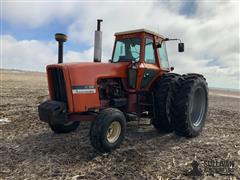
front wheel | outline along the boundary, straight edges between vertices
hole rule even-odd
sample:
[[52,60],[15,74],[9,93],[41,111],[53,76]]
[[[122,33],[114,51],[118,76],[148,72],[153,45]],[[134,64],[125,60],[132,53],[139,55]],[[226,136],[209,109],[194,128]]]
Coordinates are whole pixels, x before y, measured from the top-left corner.
[[79,121],[72,121],[68,122],[64,124],[54,124],[54,125],[50,123],[49,124],[49,125],[53,132],[54,131],[56,133],[60,134],[61,133],[68,133],[73,131],[77,129],[80,123]]
[[126,130],[126,120],[124,115],[120,110],[112,108],[108,108],[100,112],[95,121],[92,122],[90,130],[90,140],[93,147],[97,150],[101,152],[110,152],[120,146],[124,139]]

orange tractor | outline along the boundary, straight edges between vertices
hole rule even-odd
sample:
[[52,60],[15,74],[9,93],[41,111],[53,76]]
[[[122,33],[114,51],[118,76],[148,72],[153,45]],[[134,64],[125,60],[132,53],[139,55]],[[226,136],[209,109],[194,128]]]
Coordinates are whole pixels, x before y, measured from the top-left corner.
[[102,33],[100,29],[102,19],[98,21],[95,33],[94,56],[94,62],[72,63],[63,63],[63,44],[67,39],[66,35],[58,33],[54,37],[59,43],[59,51],[58,64],[47,65],[48,88],[49,86],[50,99],[40,104],[38,108],[40,120],[47,122],[52,130],[57,133],[67,133],[75,130],[79,126],[79,122],[88,120],[92,121],[90,132],[90,140],[93,147],[102,152],[109,152],[120,146],[124,139],[126,130],[126,122],[129,120],[141,120],[141,118],[151,118],[151,123],[158,131],[167,133],[174,131],[178,136],[195,137],[200,133],[204,125],[208,108],[208,88],[205,78],[199,74],[187,74],[181,75],[169,72],[173,70],[169,65],[166,47],[166,42],[172,40],[176,40],[180,41],[178,45],[179,52],[184,52],[184,44],[178,39],[169,39],[157,33],[144,29],[115,33],[116,38],[111,59],[108,63],[101,63],[101,53],[102,49],[101,45]]

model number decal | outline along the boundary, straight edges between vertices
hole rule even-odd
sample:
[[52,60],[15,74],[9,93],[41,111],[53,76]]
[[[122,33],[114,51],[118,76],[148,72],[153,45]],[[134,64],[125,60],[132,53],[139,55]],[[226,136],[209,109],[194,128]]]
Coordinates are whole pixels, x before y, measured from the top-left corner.
[[75,94],[91,94],[96,93],[96,89],[95,86],[91,85],[82,85],[80,86],[72,86],[72,93]]

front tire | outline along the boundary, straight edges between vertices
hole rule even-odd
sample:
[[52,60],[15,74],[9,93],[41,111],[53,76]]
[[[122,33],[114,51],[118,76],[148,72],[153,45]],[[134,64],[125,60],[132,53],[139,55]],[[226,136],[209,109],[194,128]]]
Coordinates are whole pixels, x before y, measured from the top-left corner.
[[125,137],[126,127],[126,120],[124,115],[120,110],[112,108],[108,108],[100,112],[95,121],[92,122],[90,130],[90,140],[93,147],[97,150],[104,153],[105,152],[110,152],[114,150],[120,146],[123,141]]
[[207,83],[205,79],[202,75],[196,74],[187,74],[180,77],[178,81],[175,85],[176,86],[176,90],[173,96],[170,116],[173,123],[173,126],[176,134],[180,136],[194,137],[198,135],[201,131],[204,125],[206,119],[208,107],[208,90]]
[[63,124],[54,124],[54,125],[50,123],[49,122],[49,127],[50,127],[53,132],[54,130],[54,132],[59,134],[64,133],[68,133],[76,130],[78,127],[80,123],[79,121],[73,121]]

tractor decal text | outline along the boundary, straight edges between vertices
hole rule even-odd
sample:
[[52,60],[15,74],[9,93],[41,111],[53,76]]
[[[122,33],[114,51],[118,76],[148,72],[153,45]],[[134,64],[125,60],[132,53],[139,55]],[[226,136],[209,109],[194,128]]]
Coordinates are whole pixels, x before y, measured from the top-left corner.
[[72,86],[72,94],[89,94],[96,93],[96,89],[95,86],[91,85],[82,85],[78,86]]

